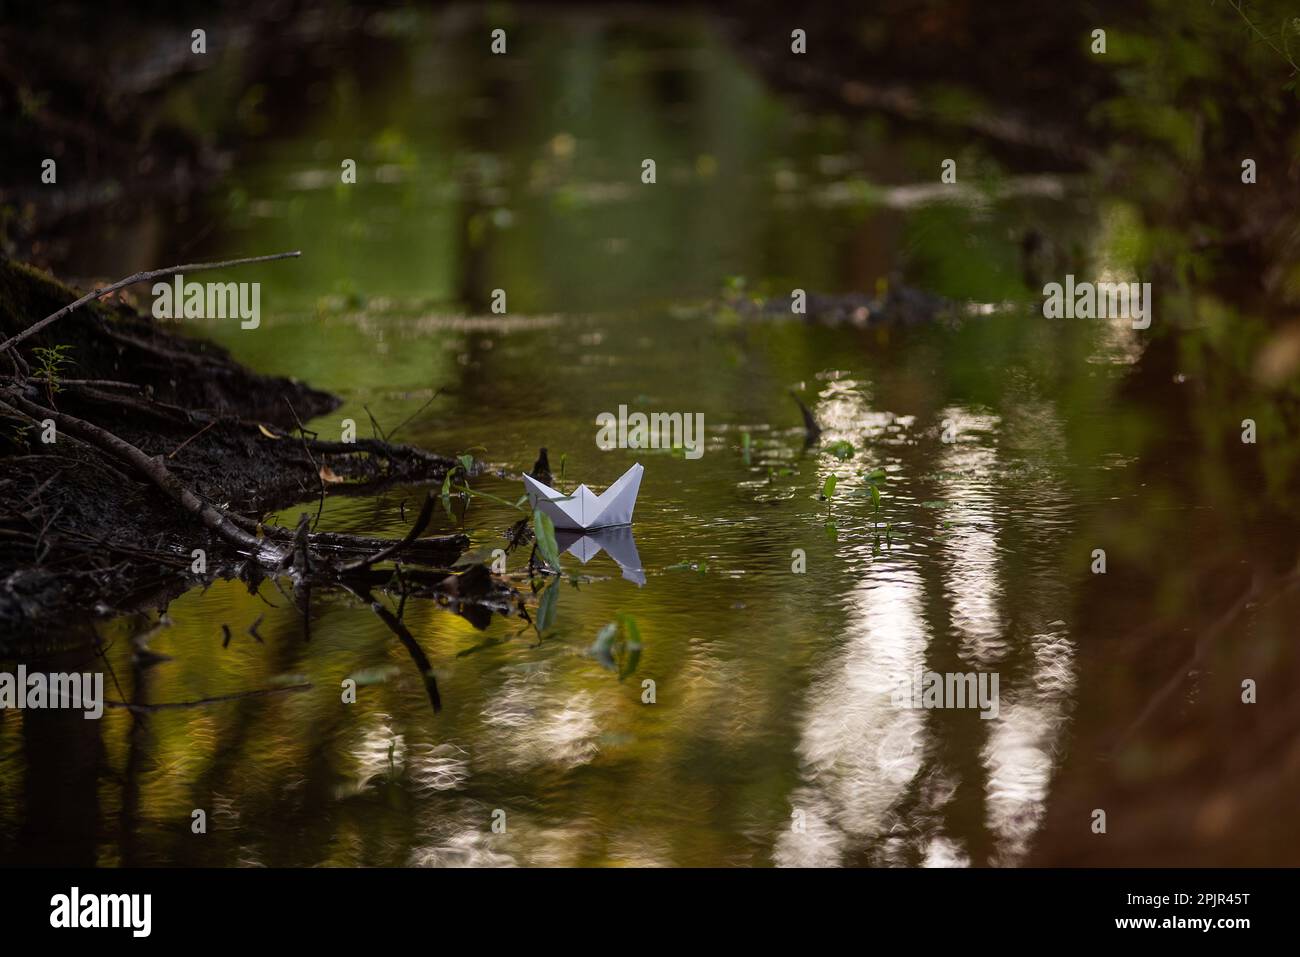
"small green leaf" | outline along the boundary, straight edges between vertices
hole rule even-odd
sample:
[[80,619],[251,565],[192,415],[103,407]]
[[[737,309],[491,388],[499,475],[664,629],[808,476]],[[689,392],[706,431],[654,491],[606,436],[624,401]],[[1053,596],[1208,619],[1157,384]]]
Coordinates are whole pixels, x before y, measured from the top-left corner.
[[832,498],[837,484],[837,477],[832,474],[827,477],[824,483],[821,494],[822,499],[828,501]]
[[590,654],[594,657],[605,667],[612,670],[615,664],[612,651],[614,642],[618,634],[619,628],[618,623],[612,622],[607,624],[601,629],[589,650]]
[[560,570],[560,558],[552,520],[540,510],[534,510],[533,525],[538,549],[541,553],[544,560],[554,568]]
[[708,562],[694,562],[687,560],[683,560],[673,565],[665,566],[664,571],[696,571],[702,574],[708,571]]
[[539,601],[536,623],[537,634],[542,635],[552,627],[556,619],[559,588],[556,580],[544,590]]
[[638,665],[642,650],[642,645],[638,642],[629,641],[626,648],[626,655],[622,664],[619,670],[619,679],[620,681],[634,673]]
[[642,641],[636,620],[628,613],[619,613],[615,621],[604,625],[588,650],[588,654],[593,657],[609,670],[617,670],[620,681],[636,671],[642,651]]
[[630,641],[640,643],[641,638],[636,620],[632,615],[624,613],[619,615],[619,622]]
[[454,519],[454,515],[450,496],[451,490],[451,480],[455,470],[454,468],[447,472],[443,481],[439,497],[444,510],[448,518]]
[[637,664],[641,664],[641,629],[637,627],[637,620],[625,612],[619,612],[619,626],[623,631],[624,644],[620,654],[619,679],[620,681],[637,670]]

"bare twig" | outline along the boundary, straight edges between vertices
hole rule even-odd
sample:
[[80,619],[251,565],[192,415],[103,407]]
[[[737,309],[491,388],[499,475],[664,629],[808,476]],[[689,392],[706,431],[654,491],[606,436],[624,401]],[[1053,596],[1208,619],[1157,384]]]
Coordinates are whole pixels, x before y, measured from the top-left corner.
[[[1238,12],[1241,17],[1254,33],[1260,37],[1268,46],[1285,59],[1292,68],[1292,75],[1300,72],[1300,68],[1287,51],[1281,48],[1253,23],[1245,13],[1241,0],[1234,1],[1228,0],[1228,5]],[[1285,31],[1280,34],[1284,44],[1286,44]]]
[[125,708],[133,712],[152,712],[161,710],[189,708],[230,701],[309,689],[314,686],[309,682],[274,688],[260,689],[181,702],[169,702],[143,705],[119,701],[107,700],[103,703],[108,707]]
[[363,404],[363,408],[366,412],[370,420],[373,430],[381,441],[387,441],[387,437],[375,418],[366,405]]
[[422,406],[401,422],[387,434],[387,439],[391,442],[394,435],[421,413],[440,395],[443,390],[440,386]]
[[208,430],[217,424],[218,420],[214,419],[196,433],[192,435],[174,449],[167,457],[169,460],[182,450],[189,444]]
[[122,388],[138,391],[142,388],[139,384],[112,380],[88,379],[59,379],[57,383],[61,386],[78,386]]
[[[292,415],[298,427],[303,449],[314,472],[318,478],[320,494],[317,513],[312,524],[312,531],[316,529],[322,514],[327,491],[322,468],[316,461],[307,446],[307,431],[304,426],[294,407],[287,396],[282,396]],[[314,439],[317,433],[312,433]]]
[[82,306],[118,290],[134,284],[185,272],[199,272],[298,257],[302,253],[296,250],[264,256],[244,258],[220,262],[183,264],[156,270],[135,273],[106,287],[97,289],[62,308],[0,344],[0,353],[4,352]]
[[428,525],[432,516],[436,499],[431,490],[426,495],[424,504],[415,522],[402,539],[371,555],[343,565],[340,572],[347,573],[365,569],[389,557],[415,541]]
[[404,620],[404,612],[409,590],[403,572],[402,564],[399,559],[395,564],[395,574],[401,591],[396,616],[399,621]]
[[1186,681],[1188,674],[1207,651],[1228,629],[1238,617],[1255,603],[1272,587],[1273,592],[1264,599],[1265,603],[1271,602],[1300,584],[1298,569],[1289,574],[1267,581],[1257,572],[1248,587],[1243,590],[1235,601],[1212,623],[1203,629],[1195,641],[1190,654],[1151,698],[1138,716],[1117,737],[1113,747],[1116,751],[1131,740],[1142,727]]
[[90,627],[93,640],[94,653],[103,661],[120,696],[125,698],[126,696],[120,684],[107,654],[107,650],[104,646],[102,637],[93,622]]

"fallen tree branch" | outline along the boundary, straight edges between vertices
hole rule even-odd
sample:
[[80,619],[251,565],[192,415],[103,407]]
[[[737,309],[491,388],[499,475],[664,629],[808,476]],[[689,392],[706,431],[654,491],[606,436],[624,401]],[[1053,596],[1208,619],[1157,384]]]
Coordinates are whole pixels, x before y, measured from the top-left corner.
[[155,458],[100,427],[62,412],[45,409],[10,390],[9,399],[13,406],[0,401],[0,407],[21,412],[38,422],[47,418],[53,420],[59,429],[132,467],[184,509],[197,517],[211,530],[228,543],[261,560],[263,541],[240,528],[224,510],[203,501],[167,468],[161,456]]
[[[185,351],[184,341],[168,333],[130,335],[131,330],[149,323],[101,321],[102,309],[86,310],[63,331],[87,332],[95,346],[80,379],[32,379],[22,355],[52,335],[40,332],[79,308],[124,287],[172,275],[286,258],[298,253],[187,265],[138,273],[75,300],[0,343],[0,427],[21,429],[0,455],[5,474],[0,479],[0,560],[19,562],[23,588],[0,581],[0,639],[11,620],[26,623],[85,596],[128,595],[134,607],[142,585],[165,592],[192,584],[190,544],[218,549],[199,576],[237,576],[249,583],[268,577],[285,598],[281,580],[292,579],[295,606],[304,610],[311,588],[345,586],[386,587],[394,560],[430,568],[410,573],[414,587],[432,598],[469,542],[465,535],[430,535],[437,503],[430,493],[413,525],[385,538],[262,524],[298,490],[308,496],[319,485],[318,522],[326,494],[358,494],[391,483],[443,477],[454,460],[414,446],[392,444],[392,433],[348,443],[324,440],[305,426],[296,408],[313,411],[336,400],[296,384],[249,374],[218,350]],[[45,421],[58,429],[59,446],[37,444],[28,432]],[[207,378],[197,388],[166,387],[177,369]],[[159,381],[131,383],[118,370],[138,368]],[[283,430],[274,407],[283,401],[297,427]],[[436,390],[398,429],[419,417],[439,394]],[[13,277],[46,291],[44,280],[24,274]],[[266,382],[275,401],[245,386]],[[69,301],[81,293],[61,292],[51,303]],[[326,485],[338,476],[363,481]]]
[[137,283],[145,282],[179,273],[207,271],[237,266],[300,257],[301,251],[296,251],[210,263],[197,263],[178,265],[156,270],[138,272],[108,286],[97,289],[60,309],[0,344],[0,353],[5,352],[13,346],[37,333],[82,306],[118,290]]
[[[137,447],[94,424],[62,412],[44,408],[11,390],[8,394],[11,405],[0,400],[0,407],[38,422],[46,418],[52,419],[60,430],[128,465],[227,542],[265,566],[279,568],[306,545],[315,548],[349,548],[378,547],[378,551],[342,565],[338,570],[341,575],[362,571],[415,545],[431,520],[435,504],[434,493],[429,492],[417,519],[401,540],[392,541],[318,533],[303,535],[263,527],[263,538],[247,530],[251,526],[256,529],[256,523],[204,501],[170,471],[163,456],[151,457]],[[289,544],[290,535],[297,540],[288,549],[278,550],[272,545],[275,540]],[[439,547],[453,543],[439,540]]]
[[[402,557],[405,561],[447,569],[470,545],[468,537],[460,533],[417,539],[407,544]],[[309,533],[309,543],[312,549],[326,555],[335,554],[352,558],[380,549],[387,549],[394,540],[339,532],[322,531]],[[246,530],[255,532],[259,527],[266,538],[279,542],[292,543],[297,530],[284,525],[266,525],[229,511],[228,516],[233,522]]]

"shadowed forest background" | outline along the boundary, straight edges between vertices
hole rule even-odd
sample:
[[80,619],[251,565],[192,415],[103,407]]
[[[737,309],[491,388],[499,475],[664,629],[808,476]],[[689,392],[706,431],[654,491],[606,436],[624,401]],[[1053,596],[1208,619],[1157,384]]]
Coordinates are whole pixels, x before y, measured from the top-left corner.
[[[26,329],[80,291],[150,268],[302,249],[302,258],[211,275],[262,282],[263,326],[195,320],[178,330],[221,347],[258,377],[229,383],[286,449],[299,424],[333,440],[344,417],[444,457],[471,455],[470,493],[441,496],[429,534],[467,537],[462,571],[509,541],[522,474],[545,446],[558,482],[604,487],[637,460],[647,468],[633,530],[647,585],[629,583],[607,555],[540,576],[518,548],[494,587],[517,595],[504,606],[376,589],[427,657],[427,669],[355,593],[324,589],[302,608],[270,584],[105,561],[122,586],[57,609],[40,597],[83,558],[51,566],[60,521],[30,529],[44,451],[13,420],[0,423],[0,664],[111,672],[109,714],[0,711],[0,860],[6,863],[268,865],[1294,865],[1300,857],[1297,506],[1300,483],[1300,242],[1294,198],[1300,188],[1300,12],[1289,2],[1038,3],[908,0],[842,5],[353,4],[310,2],[0,5],[0,339]],[[316,527],[330,532],[401,537],[437,477],[330,487]],[[1066,276],[1151,282],[1154,324],[1043,319],[1042,285]],[[1001,673],[1002,713],[899,710],[887,701],[893,674],[914,668]],[[706,453],[596,449],[594,417],[619,406],[705,414]],[[950,307],[906,323],[787,311],[793,288],[833,298],[917,291]],[[88,320],[41,333],[71,379],[104,359]],[[314,470],[247,508],[288,527],[318,507]],[[180,405],[203,406],[209,384],[162,364],[150,372]],[[609,666],[597,636],[630,618],[640,651]],[[92,313],[105,328],[152,303],[144,284]],[[176,454],[177,473],[201,483],[212,434]],[[109,511],[112,480],[66,465],[55,482],[102,484]],[[301,689],[178,708],[158,707],[292,685]],[[269,382],[302,383],[292,418]],[[808,443],[793,391],[824,430]],[[211,832],[192,835],[191,808],[207,808]],[[340,706],[340,679],[360,684],[358,704]],[[489,311],[494,288],[508,291],[507,315]],[[791,53],[791,30],[807,31],[807,54]],[[495,28],[507,31],[507,54],[489,52]],[[957,184],[939,182],[943,160],[956,160]],[[44,159],[57,160],[57,184],[40,182]],[[148,538],[148,502],[132,518]]]

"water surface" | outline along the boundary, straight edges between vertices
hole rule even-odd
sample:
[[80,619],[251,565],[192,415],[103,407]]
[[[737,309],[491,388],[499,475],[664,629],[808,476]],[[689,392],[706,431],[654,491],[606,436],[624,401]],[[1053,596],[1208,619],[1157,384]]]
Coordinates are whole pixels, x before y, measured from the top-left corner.
[[[1122,206],[1065,175],[1040,188],[917,202],[890,188],[930,182],[949,145],[924,134],[807,115],[771,94],[706,23],[634,28],[583,19],[538,26],[508,64],[480,60],[394,17],[378,43],[390,69],[342,64],[308,84],[293,117],[267,106],[266,129],[191,216],[192,257],[205,259],[301,247],[302,261],[260,268],[262,328],[199,328],[259,371],[295,376],[343,397],[343,407],[309,425],[331,439],[348,419],[445,453],[470,452],[490,468],[470,484],[493,497],[455,498],[430,531],[465,531],[484,555],[504,544],[523,472],[545,445],[561,485],[605,486],[636,461],[646,467],[633,532],[646,583],[638,588],[605,553],[584,564],[566,554],[563,579],[549,581],[548,628],[497,614],[484,628],[430,601],[408,601],[404,620],[433,664],[444,707],[435,714],[414,663],[376,616],[346,593],[316,596],[308,643],[298,611],[273,586],[220,582],[174,599],[147,646],[166,661],[142,664],[129,641],[159,619],[151,610],[106,625],[111,698],[158,706],[307,683],[308,688],[145,713],[113,708],[100,723],[60,714],[0,714],[0,847],[6,859],[116,864],[305,865],[651,865],[1018,864],[1029,860],[1074,736],[1082,654],[1095,645],[1082,592],[1097,541],[1130,558],[1158,548],[1159,531],[1098,538],[1097,530],[1162,507],[1186,518],[1222,503],[1212,486],[1172,493],[1186,464],[1138,459],[1177,401],[1175,380],[1125,387],[1141,345],[1124,323],[1052,323],[1021,305],[1030,286],[1020,240],[1032,227],[1088,249],[1098,262],[1121,255],[1127,235]],[[988,307],[958,328],[856,329],[741,319],[720,303],[725,294],[872,291],[898,280]],[[596,416],[619,409],[704,414],[705,454],[596,447]],[[890,701],[897,676],[921,669],[999,674],[999,712],[901,709]],[[426,490],[397,486],[374,496],[330,496],[321,529],[400,535]],[[598,632],[622,614],[635,619],[644,645],[634,671],[621,677],[589,653]],[[1108,600],[1143,613],[1146,585],[1121,576]],[[536,622],[542,599],[515,552],[508,567]],[[811,406],[826,432],[808,445],[791,390]],[[340,158],[358,159],[358,185],[338,184]],[[88,650],[57,659],[63,668],[98,667]],[[640,183],[642,158],[657,158],[658,183]],[[507,315],[488,311],[496,288],[508,294]],[[208,833],[191,833],[192,810],[206,810]],[[340,700],[347,677],[360,684],[355,705]],[[883,469],[877,508],[865,476]]]

